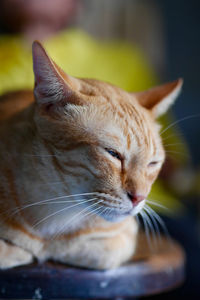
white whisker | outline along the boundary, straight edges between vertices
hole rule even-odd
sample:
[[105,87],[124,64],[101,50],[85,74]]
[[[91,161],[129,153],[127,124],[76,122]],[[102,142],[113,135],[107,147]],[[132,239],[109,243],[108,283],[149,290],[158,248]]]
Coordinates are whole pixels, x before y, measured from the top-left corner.
[[65,211],[69,209],[85,203],[91,201],[95,200],[98,198],[93,198],[86,201],[83,201],[70,206],[66,207],[51,214],[47,216],[33,225],[32,228],[34,228],[43,222],[51,217],[56,215],[57,214],[62,213],[60,212]]
[[49,181],[51,182],[42,183],[38,183],[39,186],[52,185],[54,185],[66,183],[68,182],[66,181],[62,180],[64,181],[53,181],[55,182],[51,181],[53,182]]
[[161,135],[165,132],[170,128],[175,125],[185,120],[197,117],[200,117],[200,114],[195,114],[193,115],[187,116],[175,121],[175,122],[172,123],[168,126],[162,131],[161,131],[160,135]]
[[171,238],[168,230],[164,222],[158,214],[150,207],[148,207],[149,211],[150,211],[151,215],[153,215],[158,222],[162,228],[165,234],[169,241],[170,240],[171,242]]
[[105,204],[110,208],[120,208],[119,205],[115,205],[112,200],[112,202],[111,202],[104,200],[103,201],[104,205]]
[[146,202],[148,203],[156,206],[166,210],[168,210],[170,209],[161,204],[157,202],[147,199]]
[[164,144],[165,147],[171,146],[182,145],[183,147],[183,143],[172,143],[170,144]]
[[80,215],[85,211],[87,211],[92,207],[96,205],[97,205],[103,201],[101,200],[100,200],[95,203],[91,205],[90,206],[85,208],[76,214],[71,218],[69,220],[59,231],[59,232],[54,235],[52,239],[54,239],[62,234],[65,230],[69,224],[70,223],[79,216],[80,216],[79,220],[88,215],[91,214],[96,211],[101,209],[102,208],[101,206],[96,208],[91,211],[90,211],[84,215],[81,216]]
[[179,151],[169,150],[165,150],[166,153],[178,154],[186,157],[189,157],[189,155],[185,153]]
[[[74,194],[65,196],[61,196],[57,197],[44,200],[28,204],[24,206],[21,207],[17,207],[13,209],[15,210],[11,216],[12,216],[17,213],[20,212],[20,211],[33,206],[39,205],[50,202],[54,200],[62,199],[71,197],[84,196],[91,195],[95,195],[95,192],[91,193]],[[72,202],[77,201],[82,201],[83,199],[81,200],[75,200]],[[68,201],[71,202],[71,201],[72,200]],[[65,203],[67,202],[66,200]]]
[[62,155],[52,154],[31,154],[25,153],[22,155],[26,156],[35,157],[59,157]]
[[166,141],[168,139],[174,137],[172,138],[181,137],[184,135],[181,133],[177,133],[175,134],[171,134],[164,138],[162,138],[162,141]]
[[148,224],[145,217],[147,216],[144,215],[144,211],[142,211],[139,213],[142,217],[143,222],[146,236],[147,237],[147,241],[150,248],[152,251],[152,246],[151,242],[149,229]]
[[155,246],[157,243],[157,241],[154,228],[152,224],[152,221],[149,216],[146,212],[145,210],[144,212],[145,208],[144,207],[144,210],[142,211],[146,219],[146,223],[147,222],[151,232],[153,238],[154,244]]
[[108,198],[107,199],[111,198],[110,199],[115,201],[121,203],[121,199],[119,199],[111,195],[106,193],[102,193],[96,192],[96,196]]
[[151,218],[153,225],[155,229],[155,231],[158,237],[159,241],[161,241],[161,236],[159,227],[157,223],[157,221],[154,216],[153,216],[148,208],[149,208],[148,205],[145,205],[144,209],[147,213],[149,216],[149,218]]
[[136,221],[140,227],[140,224],[141,226],[140,221],[138,215],[133,216],[136,218]]

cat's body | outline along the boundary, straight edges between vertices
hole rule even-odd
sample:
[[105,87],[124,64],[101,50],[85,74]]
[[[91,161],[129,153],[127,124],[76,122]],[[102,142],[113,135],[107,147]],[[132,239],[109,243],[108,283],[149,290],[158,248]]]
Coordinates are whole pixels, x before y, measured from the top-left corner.
[[28,263],[35,257],[41,260],[52,259],[73,265],[103,269],[115,267],[128,260],[134,253],[136,246],[137,224],[133,217],[142,209],[153,182],[156,178],[164,160],[164,152],[154,118],[164,112],[174,100],[182,84],[180,80],[146,93],[130,94],[112,85],[95,80],[76,79],[67,75],[51,61],[41,46],[35,42],[33,51],[34,59],[34,68],[36,83],[34,91],[36,102],[32,92],[18,92],[3,96],[0,100],[0,203],[0,267],[5,268]]

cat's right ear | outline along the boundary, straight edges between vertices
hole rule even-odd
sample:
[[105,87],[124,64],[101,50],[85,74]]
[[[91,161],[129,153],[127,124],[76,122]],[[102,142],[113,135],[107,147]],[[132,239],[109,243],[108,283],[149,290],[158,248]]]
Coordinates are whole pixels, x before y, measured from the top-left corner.
[[41,107],[45,109],[51,107],[65,105],[68,103],[74,103],[78,104],[78,98],[76,95],[76,91],[79,87],[79,83],[78,80],[66,74],[61,68],[57,66],[49,56],[41,44],[37,41],[35,41],[32,46],[33,60],[33,69],[35,78],[35,82],[34,93],[37,104]]
[[146,91],[135,93],[133,93],[133,94],[141,105],[150,111],[154,117],[155,118],[157,118],[165,113],[174,102],[180,93],[183,83],[183,79],[179,79],[159,86],[157,86]]

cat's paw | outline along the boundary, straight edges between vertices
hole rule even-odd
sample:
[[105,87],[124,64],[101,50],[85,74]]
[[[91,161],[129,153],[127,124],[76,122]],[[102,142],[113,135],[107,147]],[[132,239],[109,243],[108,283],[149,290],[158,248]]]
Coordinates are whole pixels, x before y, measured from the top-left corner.
[[112,238],[104,239],[93,239],[85,241],[81,243],[77,243],[73,246],[73,250],[65,256],[58,259],[64,263],[68,263],[72,265],[92,269],[97,269],[104,270],[116,268],[122,264],[130,259],[133,255],[135,250],[136,242],[136,236],[132,236],[130,237],[125,234],[121,234]]
[[120,266],[126,260],[121,257],[117,255],[104,255],[104,256],[97,258],[90,258],[84,262],[85,267],[90,268],[88,269],[105,270],[114,269]]
[[6,241],[2,240],[0,240],[0,269],[6,269],[22,265],[31,263],[33,260],[33,256],[28,252],[24,250],[23,249],[8,243]]
[[119,246],[121,240],[118,241],[120,242],[107,241],[106,240],[105,245],[102,245],[102,249],[99,253],[99,255],[97,255],[98,252],[94,251],[91,255],[88,260],[88,267],[93,269],[97,269],[104,270],[113,269],[118,267],[129,260],[133,255],[135,250],[135,244],[133,240],[128,242],[126,240],[123,244],[123,241]]

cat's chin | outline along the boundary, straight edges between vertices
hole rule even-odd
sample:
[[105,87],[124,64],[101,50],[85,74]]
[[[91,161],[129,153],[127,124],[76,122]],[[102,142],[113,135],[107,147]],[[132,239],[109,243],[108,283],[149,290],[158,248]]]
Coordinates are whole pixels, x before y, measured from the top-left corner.
[[102,214],[102,218],[109,222],[111,222],[115,223],[123,221],[126,217],[130,215],[131,214],[118,215],[120,214],[114,214],[110,215],[109,216],[107,215],[103,216]]

